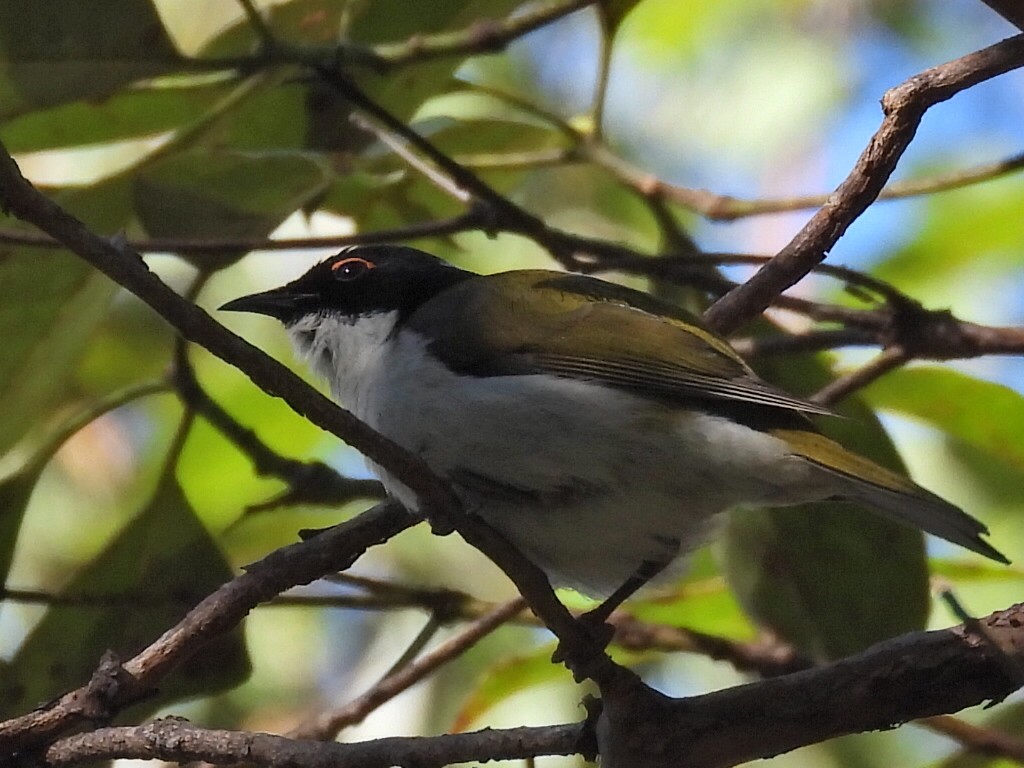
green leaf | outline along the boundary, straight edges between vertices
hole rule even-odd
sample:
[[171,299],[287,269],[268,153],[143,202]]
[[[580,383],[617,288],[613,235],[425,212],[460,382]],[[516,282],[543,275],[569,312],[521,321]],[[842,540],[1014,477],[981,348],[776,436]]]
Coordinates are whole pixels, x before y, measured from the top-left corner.
[[1009,387],[975,378],[947,368],[929,367],[914,367],[900,370],[878,380],[864,391],[864,397],[875,407],[896,412],[928,424],[1018,468],[1024,468],[1024,396]]
[[[267,236],[286,218],[324,190],[330,178],[329,171],[314,157],[296,152],[258,153],[195,150],[177,154],[144,168],[134,180],[134,194],[137,213],[142,224],[149,234],[156,237],[211,238],[259,238]],[[234,253],[216,257],[203,256],[201,262],[204,267],[224,267],[245,253],[247,248]]]
[[[4,418],[0,420],[0,456],[10,449],[54,402],[62,391],[118,286],[82,260],[63,251],[19,246],[0,253],[0,337],[6,341],[0,347],[0,400],[4,405]],[[60,192],[53,198],[97,232],[111,233],[123,228],[129,218],[129,185],[123,177],[114,177],[91,187]]]
[[694,553],[686,578],[671,591],[660,588],[645,590],[626,604],[627,611],[640,620],[679,627],[740,639],[752,639],[757,632],[729,588],[707,547]]
[[191,87],[153,87],[123,92],[102,101],[82,101],[67,103],[48,109],[33,112],[7,122],[0,127],[0,138],[11,153],[21,153],[94,144],[141,137],[174,130],[198,118],[227,93],[230,88],[223,83]]
[[313,108],[309,103],[310,86],[306,83],[291,82],[284,73],[273,76],[263,76],[261,81],[251,86],[251,90],[217,118],[216,125],[204,132],[199,143],[211,149],[229,148],[237,151],[276,152],[310,148],[308,138],[310,130],[309,114]]
[[25,511],[45,463],[40,462],[30,464],[0,481],[0,584],[7,584],[7,578]]
[[460,708],[452,728],[453,732],[464,731],[475,721],[492,708],[511,696],[527,689],[551,682],[568,680],[568,674],[564,667],[552,663],[551,657],[554,647],[546,644],[533,653],[504,659],[486,671],[482,679]]
[[[871,513],[867,508],[848,503],[821,503],[769,510],[740,510],[730,513],[723,542],[725,572],[740,601],[755,619],[801,649],[819,660],[852,654],[882,639],[924,627],[929,608],[928,573],[922,534]],[[904,471],[893,445],[872,412],[853,397],[839,409],[846,419],[824,419],[818,424],[829,437],[893,470]],[[776,373],[761,371],[770,379],[794,391],[810,391],[824,384],[827,370],[817,360],[787,358],[785,368]]]
[[113,284],[77,257],[51,250],[21,248],[0,257],[0,334],[6,340],[0,348],[0,399],[4,404],[4,417],[0,421],[0,455],[5,452],[26,433],[62,390],[91,333],[100,319],[114,288]]
[[164,29],[151,0],[120,0],[116,2],[83,3],[78,0],[48,0],[44,3],[27,0],[5,0],[0,5],[0,118],[66,102],[109,95],[123,85],[164,73],[179,63],[179,56]]
[[[1021,231],[1018,202],[1024,192],[1024,179],[1018,173],[965,188],[927,197],[923,222],[912,222],[914,237],[903,248],[898,248],[872,268],[872,276],[897,286],[908,295],[918,297],[927,296],[931,306],[951,307],[955,313],[969,312],[975,315],[992,287],[999,285],[1000,278],[1015,279],[1020,271],[1019,246]],[[962,238],[964,232],[971,232],[970,242],[966,244]]]
[[[172,473],[167,473],[147,506],[96,559],[86,566],[61,593],[64,598],[110,596],[125,596],[123,604],[63,606],[53,606],[28,637],[12,661],[0,670],[0,711],[4,717],[26,710],[69,689],[85,683],[108,648],[126,660],[183,617],[188,608],[233,575],[227,561],[188,505]],[[240,683],[249,674],[249,663],[240,628],[212,642],[164,681],[159,698],[146,702],[150,709],[184,697],[218,690]]]

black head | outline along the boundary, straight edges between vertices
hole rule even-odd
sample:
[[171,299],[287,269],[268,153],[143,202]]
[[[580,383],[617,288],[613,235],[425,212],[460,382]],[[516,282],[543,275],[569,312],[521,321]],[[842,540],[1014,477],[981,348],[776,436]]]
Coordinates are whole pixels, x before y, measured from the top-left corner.
[[251,312],[273,316],[289,326],[310,314],[336,315],[353,318],[397,310],[402,318],[406,317],[423,303],[444,289],[474,275],[424,252],[408,247],[392,245],[374,245],[346,249],[313,267],[301,277],[279,288],[235,299],[223,305],[222,310]]

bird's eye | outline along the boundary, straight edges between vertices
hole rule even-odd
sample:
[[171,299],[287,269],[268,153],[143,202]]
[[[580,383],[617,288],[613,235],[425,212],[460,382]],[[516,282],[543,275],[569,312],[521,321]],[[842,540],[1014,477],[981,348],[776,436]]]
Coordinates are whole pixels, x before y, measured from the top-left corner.
[[352,281],[358,279],[376,266],[374,264],[362,258],[352,257],[338,262],[331,266],[331,270],[335,278],[340,281]]

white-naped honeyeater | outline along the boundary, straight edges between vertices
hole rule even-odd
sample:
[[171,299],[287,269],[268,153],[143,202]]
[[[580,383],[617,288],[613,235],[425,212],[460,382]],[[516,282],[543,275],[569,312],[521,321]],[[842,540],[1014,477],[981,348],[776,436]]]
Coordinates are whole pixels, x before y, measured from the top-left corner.
[[[647,294],[584,275],[527,269],[480,276],[408,246],[380,245],[343,250],[285,286],[228,302],[222,309],[260,313],[282,320],[300,354],[325,378],[338,401],[371,427],[422,458],[435,473],[449,480],[469,511],[478,514],[548,574],[553,583],[608,597],[602,618],[646,579],[707,540],[720,513],[739,505],[777,506],[832,499],[855,500],[896,521],[916,527],[1002,563],[1008,560],[983,539],[986,526],[945,500],[820,434],[807,416],[829,411],[762,381],[731,347],[691,314]],[[373,467],[389,492],[413,512],[419,506],[414,494],[380,467]]]

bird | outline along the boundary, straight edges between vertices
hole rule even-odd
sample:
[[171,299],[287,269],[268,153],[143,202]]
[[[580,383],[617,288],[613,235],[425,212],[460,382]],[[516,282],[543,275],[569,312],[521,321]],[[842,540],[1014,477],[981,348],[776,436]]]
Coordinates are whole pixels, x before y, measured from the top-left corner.
[[[654,577],[680,571],[688,554],[712,537],[724,512],[739,506],[782,506],[829,500],[853,500],[903,525],[916,527],[999,562],[1010,562],[985,539],[987,527],[953,504],[823,435],[809,417],[833,415],[826,407],[790,394],[760,378],[726,341],[688,311],[646,293],[586,275],[534,268],[480,276],[415,248],[386,244],[344,249],[284,286],[232,300],[220,309],[264,314],[282,321],[299,355],[327,382],[336,400],[369,426],[422,459],[432,471],[449,482],[465,508],[496,529],[555,584],[603,599],[601,618]],[[389,494],[414,513],[424,513],[414,493],[384,468],[370,464]]]

